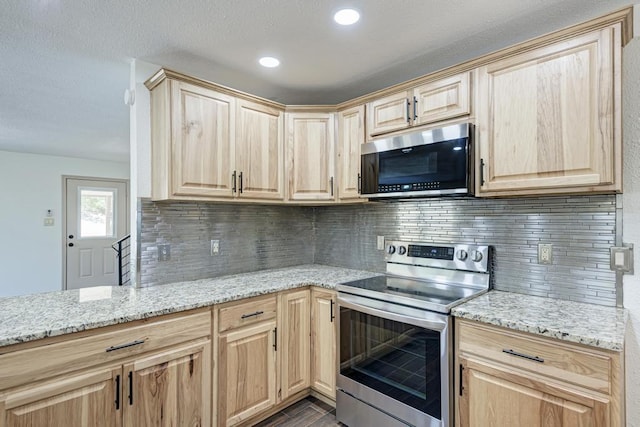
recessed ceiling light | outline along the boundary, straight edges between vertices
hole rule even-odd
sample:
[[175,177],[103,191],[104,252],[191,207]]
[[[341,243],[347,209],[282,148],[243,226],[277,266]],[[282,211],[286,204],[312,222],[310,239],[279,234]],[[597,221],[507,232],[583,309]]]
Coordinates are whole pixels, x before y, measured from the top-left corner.
[[359,20],[360,16],[359,12],[353,9],[342,9],[337,12],[334,16],[334,20],[341,25],[351,25],[355,23]]
[[263,57],[259,59],[259,63],[263,66],[269,68],[273,68],[279,66],[280,62],[277,58],[271,57]]

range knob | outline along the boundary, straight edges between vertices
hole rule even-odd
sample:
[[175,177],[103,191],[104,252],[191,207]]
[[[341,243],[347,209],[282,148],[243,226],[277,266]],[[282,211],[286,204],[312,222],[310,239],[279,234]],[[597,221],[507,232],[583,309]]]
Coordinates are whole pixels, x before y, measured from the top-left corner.
[[458,260],[462,261],[466,260],[468,256],[468,252],[466,250],[462,249],[461,249],[457,251],[456,256]]
[[390,255],[395,253],[396,251],[396,250],[395,246],[391,245],[389,245],[387,249],[387,253],[390,254]]
[[405,246],[399,246],[397,250],[399,255],[403,255],[406,254],[407,250]]
[[479,262],[483,259],[483,255],[480,251],[474,250],[471,253],[471,260],[474,262]]

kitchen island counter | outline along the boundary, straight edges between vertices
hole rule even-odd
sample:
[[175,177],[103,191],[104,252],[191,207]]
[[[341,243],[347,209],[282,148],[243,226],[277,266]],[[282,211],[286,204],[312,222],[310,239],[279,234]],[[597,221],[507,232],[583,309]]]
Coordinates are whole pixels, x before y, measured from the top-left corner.
[[112,325],[183,311],[270,293],[312,285],[332,289],[339,283],[380,275],[378,273],[319,265],[304,265],[294,267],[266,270],[242,274],[141,288],[109,286],[0,298],[0,347]]
[[624,345],[625,328],[628,313],[625,309],[564,300],[498,291],[491,291],[470,301],[453,308],[451,313],[457,317],[489,324],[515,330],[614,351],[623,351]]

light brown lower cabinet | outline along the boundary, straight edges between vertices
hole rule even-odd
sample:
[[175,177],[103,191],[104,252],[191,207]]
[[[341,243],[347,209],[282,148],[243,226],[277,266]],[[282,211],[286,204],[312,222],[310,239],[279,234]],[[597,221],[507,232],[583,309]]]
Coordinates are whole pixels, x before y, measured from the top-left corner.
[[335,385],[337,369],[336,360],[336,292],[324,289],[313,288],[311,292],[312,303],[311,308],[311,358],[312,362],[311,369],[311,388],[335,401],[336,395]]
[[205,426],[211,424],[211,312],[202,310],[195,314],[162,316],[152,321],[134,322],[128,325],[100,329],[66,337],[59,337],[18,345],[16,350],[9,349],[0,356],[0,427],[31,427],[54,426],[76,427],[97,426]]
[[622,368],[623,354],[577,345],[468,321],[456,319],[456,345],[457,349],[456,396],[457,408],[456,425],[460,427],[511,426],[535,426],[558,427],[591,426],[595,427],[624,426],[624,391]]
[[276,327],[276,321],[272,320],[233,330],[220,336],[219,340],[218,409],[218,424],[224,426],[233,426],[275,405],[276,401],[276,349],[275,345]]
[[310,383],[310,292],[308,289],[280,294],[279,319],[280,343],[279,347],[280,361],[280,381],[278,399],[283,400],[297,393],[309,389]]
[[33,384],[3,393],[0,399],[0,410],[2,414],[0,425],[10,427],[62,426],[77,427],[91,426],[102,427],[122,426],[121,405],[118,409],[113,400],[122,392],[118,386],[122,371],[121,366],[115,367],[111,366],[94,370],[89,370],[66,376],[65,378]]
[[306,288],[273,295],[242,300],[222,306],[219,310],[219,323],[221,332],[218,347],[218,426],[230,426],[243,424],[298,393],[308,391],[310,380],[310,321],[310,290]]

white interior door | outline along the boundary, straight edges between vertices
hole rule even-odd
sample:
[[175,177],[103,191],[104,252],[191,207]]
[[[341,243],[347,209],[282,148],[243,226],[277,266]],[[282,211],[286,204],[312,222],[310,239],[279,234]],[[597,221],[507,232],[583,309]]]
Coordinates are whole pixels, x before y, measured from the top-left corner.
[[128,233],[127,208],[127,183],[120,181],[114,181],[66,178],[66,289],[74,289],[86,287],[118,284],[118,269],[116,252],[111,245]]

